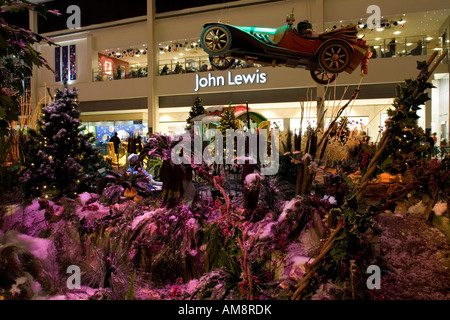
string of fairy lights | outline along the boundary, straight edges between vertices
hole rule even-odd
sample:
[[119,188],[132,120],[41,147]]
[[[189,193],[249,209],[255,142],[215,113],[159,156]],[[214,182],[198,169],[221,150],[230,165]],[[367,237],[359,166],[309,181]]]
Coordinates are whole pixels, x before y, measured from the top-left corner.
[[375,30],[380,31],[387,29],[395,28],[399,27],[403,28],[406,21],[404,17],[400,17],[396,19],[390,19],[382,18],[378,27],[373,20],[373,25],[369,25],[362,20],[355,22],[341,24],[344,22],[340,21],[328,26],[325,31],[330,31],[338,28],[352,26],[357,25],[359,31],[371,31]]
[[110,52],[106,52],[105,55],[109,57],[114,57],[118,58],[125,57],[138,57],[142,55],[147,55],[148,51],[148,47],[144,47],[145,45],[139,48],[138,46],[132,47],[128,49],[124,49],[122,50],[118,48],[117,50],[111,49],[105,51],[112,51]]
[[[186,40],[171,41],[164,43],[159,43],[159,52],[161,53],[183,51],[188,51],[192,49],[200,48],[200,40],[194,40],[192,39],[188,40],[184,39]],[[149,51],[148,52],[148,47],[144,45],[145,46],[139,47],[137,46],[126,49],[122,49],[118,48],[116,50],[112,49],[106,50],[104,54],[109,57],[121,58],[128,57],[139,57],[142,55],[147,55]]]
[[196,40],[190,39],[192,40],[185,40],[171,41],[167,43],[160,43],[159,46],[159,50],[161,54],[168,52],[187,51],[191,50],[192,49],[196,49],[200,47],[200,40]]

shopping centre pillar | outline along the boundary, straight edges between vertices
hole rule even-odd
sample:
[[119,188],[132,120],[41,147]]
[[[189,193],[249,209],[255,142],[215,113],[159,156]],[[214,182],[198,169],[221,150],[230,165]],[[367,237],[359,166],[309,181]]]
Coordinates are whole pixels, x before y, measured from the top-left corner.
[[157,49],[155,38],[154,18],[155,14],[155,0],[147,0],[147,42],[149,54],[147,54],[148,70],[148,88],[147,93],[148,115],[148,119],[149,133],[153,133],[158,131],[158,122],[159,116],[158,111],[159,109],[157,97],[155,90],[155,76],[158,74],[157,57],[158,50]]
[[[32,76],[33,75],[30,80],[30,104],[31,108],[33,108],[37,105],[38,99],[38,78],[37,80],[38,69],[35,64],[34,66],[33,64]],[[37,22],[38,21],[37,12],[33,10],[29,10],[29,27],[31,32],[38,33],[38,29]],[[33,44],[33,49],[37,50],[35,51],[40,51],[38,48],[38,44]]]
[[[316,94],[317,106],[317,124],[318,128],[324,129],[325,120],[324,107],[325,100],[324,93],[324,86],[317,84],[316,88],[317,88]],[[316,0],[315,3],[312,20],[313,25],[315,26],[316,32],[324,32],[324,9],[323,0]]]
[[[426,102],[424,107],[425,123],[425,128],[430,130],[431,132],[432,114],[432,105],[431,100]],[[427,90],[429,91],[429,96],[431,96],[431,90]]]
[[317,127],[324,131],[325,118],[324,101],[322,97],[323,97],[324,89],[321,85],[317,87],[317,97],[316,102],[317,100]]

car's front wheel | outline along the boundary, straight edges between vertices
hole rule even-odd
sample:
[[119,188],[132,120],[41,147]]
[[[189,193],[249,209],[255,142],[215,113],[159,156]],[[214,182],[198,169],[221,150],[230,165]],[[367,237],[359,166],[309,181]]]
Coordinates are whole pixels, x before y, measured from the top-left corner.
[[209,60],[212,66],[219,70],[224,70],[229,68],[234,64],[235,60],[234,58],[223,56],[211,56],[210,55]]
[[321,70],[311,70],[310,72],[312,77],[314,81],[320,84],[326,85],[331,83],[335,81],[336,77],[336,74],[331,74]]
[[351,50],[347,44],[343,42],[339,41],[331,41],[324,44],[319,51],[318,56],[318,61],[320,65],[326,72],[334,74],[340,73],[346,70],[349,65],[351,61]]
[[229,29],[224,26],[213,25],[205,28],[202,33],[201,38],[201,45],[204,50],[210,55],[216,56],[217,55],[221,55],[227,52],[231,45],[232,38]]

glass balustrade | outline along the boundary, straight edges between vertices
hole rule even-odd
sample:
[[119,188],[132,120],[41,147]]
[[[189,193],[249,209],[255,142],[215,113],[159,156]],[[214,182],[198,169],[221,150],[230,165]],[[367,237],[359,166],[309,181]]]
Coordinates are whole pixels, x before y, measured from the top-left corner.
[[[172,59],[160,60],[158,66],[158,74],[161,75],[179,74],[186,73],[199,72],[203,72],[217,70],[214,66],[211,65],[208,55],[197,57],[198,58]],[[249,68],[256,67],[261,67],[261,65],[252,63],[247,63],[244,61],[236,60],[230,69]]]
[[141,66],[130,68],[119,67],[114,70],[109,69],[93,69],[93,82],[106,81],[135,78],[148,77],[148,69],[147,65],[141,65]]

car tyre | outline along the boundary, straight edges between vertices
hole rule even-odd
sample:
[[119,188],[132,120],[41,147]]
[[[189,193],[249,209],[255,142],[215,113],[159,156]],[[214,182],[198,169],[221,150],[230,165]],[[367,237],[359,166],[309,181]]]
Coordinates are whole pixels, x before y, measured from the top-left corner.
[[326,72],[322,70],[311,70],[310,72],[312,77],[314,81],[320,84],[325,85],[329,84],[335,81],[335,80],[337,76],[336,74],[331,74]]
[[351,61],[351,50],[349,46],[345,42],[339,41],[331,41],[324,44],[320,49],[318,55],[318,61],[323,70],[324,70],[328,73],[335,74],[345,71],[348,67]]
[[223,56],[211,56],[210,55],[209,60],[212,66],[219,70],[225,70],[229,68],[234,64],[235,60],[234,58]]
[[227,27],[223,26],[213,25],[205,28],[201,35],[201,45],[204,50],[210,55],[215,56],[219,56],[227,52],[231,45],[232,39],[231,33]]

